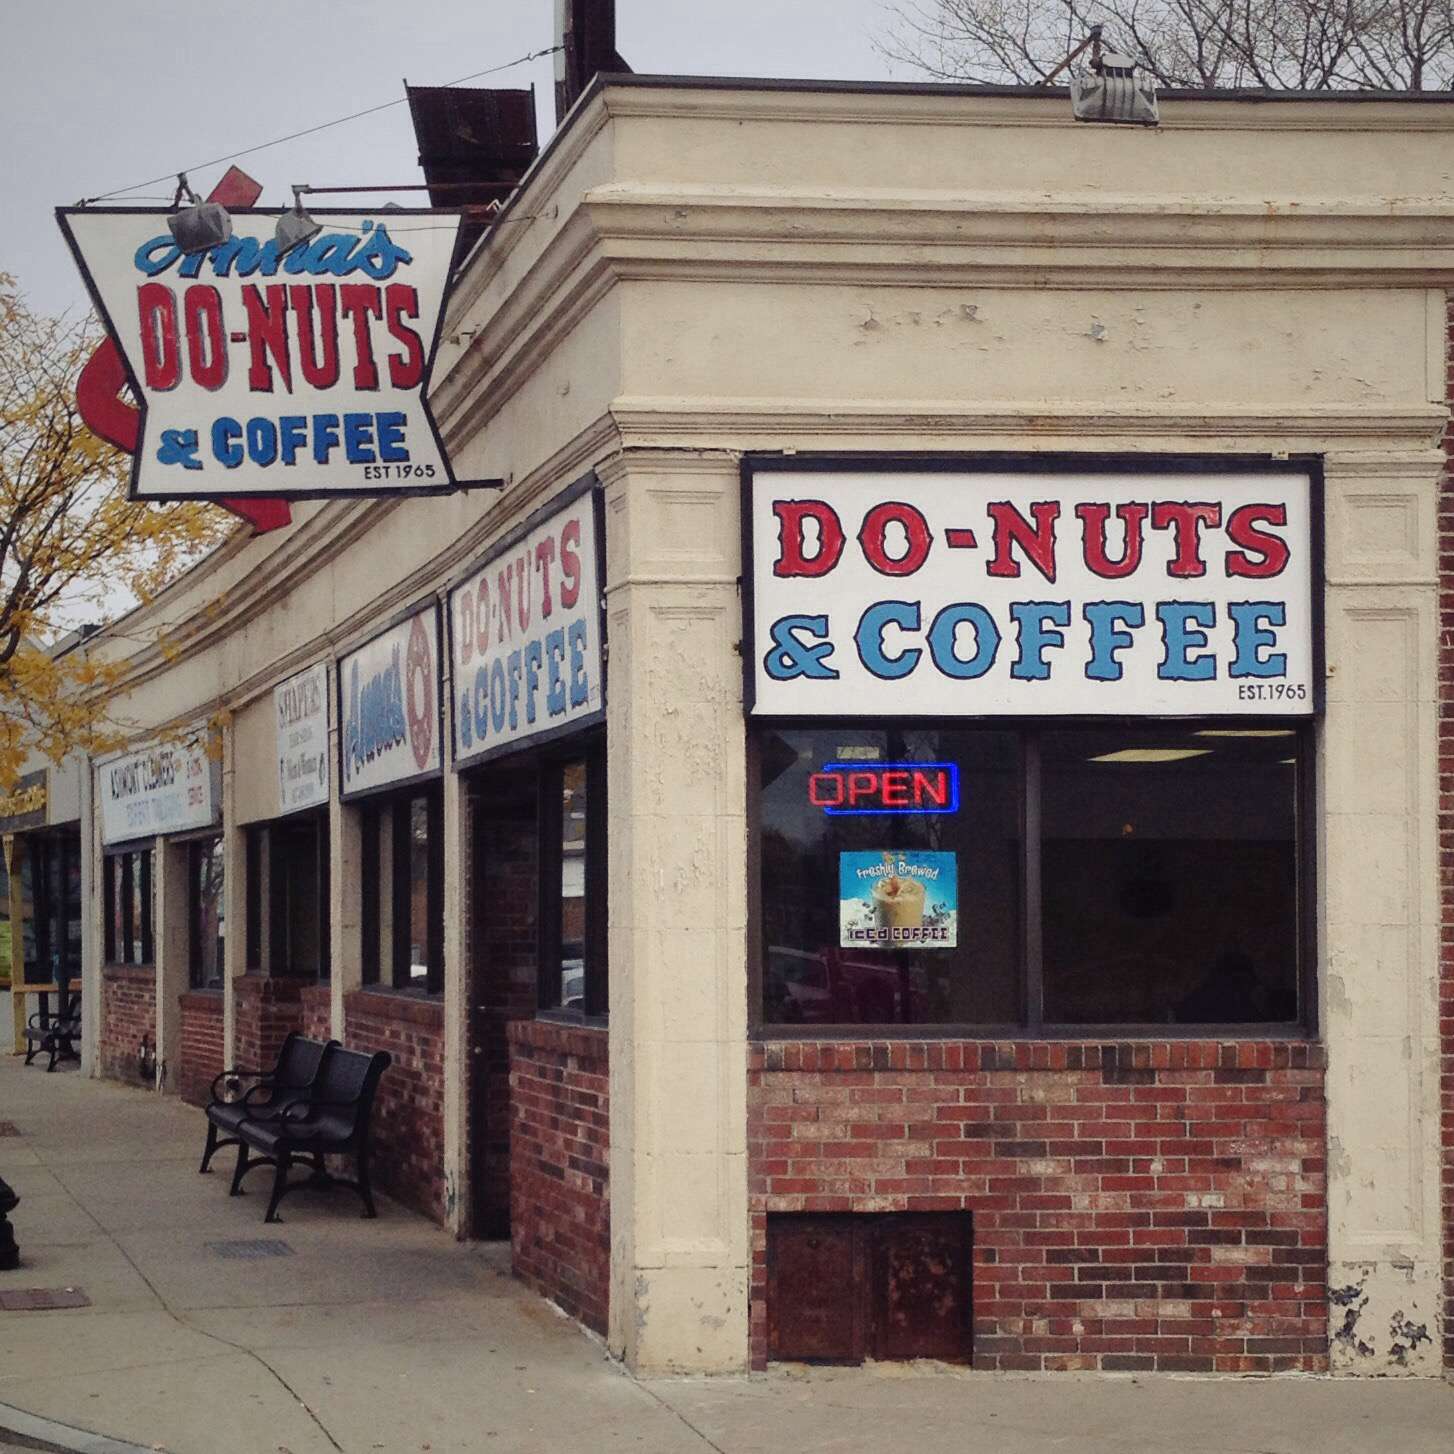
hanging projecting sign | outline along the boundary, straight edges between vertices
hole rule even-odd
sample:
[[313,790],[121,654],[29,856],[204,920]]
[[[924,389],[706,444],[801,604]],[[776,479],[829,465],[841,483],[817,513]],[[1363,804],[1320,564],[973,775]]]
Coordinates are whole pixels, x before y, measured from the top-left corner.
[[47,769],[41,768],[20,777],[9,792],[0,797],[0,832],[8,833],[46,825],[47,819]]
[[157,745],[104,764],[97,769],[97,790],[100,800],[103,843],[110,844],[210,826],[218,821],[219,797],[213,763],[201,743]]
[[341,796],[350,797],[438,774],[441,769],[439,613],[433,603],[394,625],[339,661],[338,699],[340,716]]
[[328,714],[327,667],[321,663],[284,681],[274,689],[279,773],[279,806],[282,813],[327,804],[329,796],[328,769]]
[[1197,472],[1155,468],[1100,473],[956,469],[817,470],[757,466],[749,475],[743,510],[750,512],[751,625],[746,690],[753,713],[783,716],[1312,714],[1317,676],[1311,478],[1299,471]]
[[449,596],[454,702],[454,747],[456,763],[475,761],[494,752],[580,728],[601,718],[604,708],[601,594],[601,525],[593,476],[568,491],[562,504],[552,503],[494,550]]
[[116,342],[142,413],[130,487],[135,498],[298,497],[447,490],[457,485],[426,398],[460,218],[451,212],[315,212],[319,234],[283,253],[273,235],[279,212],[237,208],[231,238],[202,253],[182,255],[167,226],[167,211],[70,208],[57,213],[108,330]]

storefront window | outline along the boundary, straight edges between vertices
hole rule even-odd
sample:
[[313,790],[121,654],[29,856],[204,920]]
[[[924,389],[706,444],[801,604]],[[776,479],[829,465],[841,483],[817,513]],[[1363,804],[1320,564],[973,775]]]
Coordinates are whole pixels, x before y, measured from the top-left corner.
[[363,983],[440,994],[443,988],[443,863],[442,788],[436,783],[430,787],[369,802],[363,809]]
[[81,944],[80,842],[78,832],[54,831],[27,834],[17,840],[14,852],[20,855],[23,942],[25,959],[23,980],[32,984],[59,983],[62,976],[77,978],[81,972]]
[[154,962],[152,907],[153,903],[152,850],[145,849],[108,854],[105,859],[104,886],[107,907],[106,922],[106,957],[108,964],[150,964]]
[[271,823],[251,825],[247,830],[246,955],[248,971],[327,982],[330,976],[330,941],[329,844],[326,812],[303,813]]
[[605,1015],[607,1008],[604,866],[604,756],[593,755],[546,763],[541,776],[541,949],[539,1007],[564,1010],[583,1015]]
[[1063,1031],[1086,1026],[1298,1026],[1309,1014],[1302,996],[1305,873],[1299,827],[1307,747],[1302,728],[1146,723],[1134,728],[827,728],[766,730],[756,737],[759,824],[762,1020],[765,1025],[933,1025]]
[[222,987],[224,968],[225,919],[225,887],[223,841],[220,836],[192,842],[187,846],[190,933],[189,968],[190,985],[194,989],[216,989]]

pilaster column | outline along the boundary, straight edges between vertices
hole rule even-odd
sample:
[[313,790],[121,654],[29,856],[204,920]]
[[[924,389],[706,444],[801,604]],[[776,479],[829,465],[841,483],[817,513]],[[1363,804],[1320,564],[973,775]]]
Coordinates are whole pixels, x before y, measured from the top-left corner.
[[1440,1289],[1437,761],[1438,614],[1435,505],[1443,457],[1430,453],[1330,455],[1327,460],[1325,590],[1327,701],[1320,756],[1322,1027],[1327,1046],[1330,1349],[1333,1371],[1356,1374],[1438,1374],[1440,1353],[1437,1323]]
[[[467,1234],[471,1198],[469,1194],[468,1120],[471,1077],[469,1062],[469,1002],[472,977],[467,959],[469,940],[467,917],[471,853],[468,798],[458,773],[452,770],[452,750],[448,742],[450,714],[446,711],[443,788],[444,938],[443,1152],[446,1226],[459,1237]],[[452,678],[450,664],[445,662],[441,690],[446,703],[450,700]]]
[[155,841],[154,864],[156,873],[154,938],[156,983],[157,1091],[171,1091],[175,1085],[181,1061],[181,1026],[180,997],[189,987],[188,942],[187,845],[159,836]]
[[341,782],[339,773],[340,711],[337,659],[330,659],[328,677],[329,711],[329,794],[328,823],[330,874],[329,887],[331,1035],[342,1042],[345,1028],[345,996],[362,985],[361,932],[362,870],[361,833],[358,812],[340,801]]
[[617,458],[599,468],[607,487],[608,774],[612,1271],[609,1332],[611,1347],[640,1372],[741,1370],[748,1352],[748,1222],[745,1153],[746,1023],[745,926],[746,834],[740,656],[738,476],[731,460],[684,451]]

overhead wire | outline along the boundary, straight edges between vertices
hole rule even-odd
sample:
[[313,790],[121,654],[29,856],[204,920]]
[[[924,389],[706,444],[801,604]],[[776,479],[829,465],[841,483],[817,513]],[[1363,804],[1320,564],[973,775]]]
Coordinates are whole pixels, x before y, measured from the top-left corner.
[[[124,195],[158,183],[171,181],[181,172],[201,171],[377,113],[405,103],[407,95],[343,116],[183,169],[176,169],[135,184],[81,199],[77,205],[86,206]],[[564,47],[557,45],[529,53],[512,61],[493,66],[444,83],[443,88],[460,85],[558,52]]]

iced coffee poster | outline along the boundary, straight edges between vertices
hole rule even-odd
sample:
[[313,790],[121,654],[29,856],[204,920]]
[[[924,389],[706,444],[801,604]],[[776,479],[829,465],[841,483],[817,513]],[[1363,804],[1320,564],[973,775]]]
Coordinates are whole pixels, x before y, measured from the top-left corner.
[[840,947],[898,949],[955,947],[957,943],[957,854],[950,852],[882,850],[840,853]]

